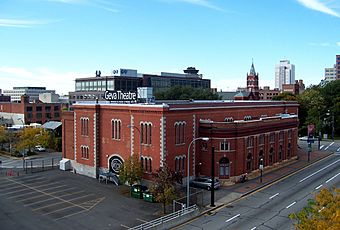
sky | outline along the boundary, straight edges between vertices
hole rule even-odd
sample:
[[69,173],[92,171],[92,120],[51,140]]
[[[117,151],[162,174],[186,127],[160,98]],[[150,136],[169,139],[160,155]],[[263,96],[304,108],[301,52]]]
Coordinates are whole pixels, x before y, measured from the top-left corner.
[[219,90],[230,91],[246,86],[246,77],[253,61],[259,76],[259,86],[275,86],[275,64],[284,59],[290,60],[296,69],[296,79],[303,79],[306,86],[319,83],[324,76],[324,68],[335,65],[335,56],[340,53],[340,0],[0,0],[0,89],[11,89],[17,86],[38,86],[56,90],[57,94],[64,95],[75,90],[75,78],[94,77],[96,70],[101,70],[102,75],[112,75],[113,70],[122,68],[135,69],[140,73],[157,74],[164,72],[182,73],[189,65],[197,68],[204,78],[211,79],[211,86]]

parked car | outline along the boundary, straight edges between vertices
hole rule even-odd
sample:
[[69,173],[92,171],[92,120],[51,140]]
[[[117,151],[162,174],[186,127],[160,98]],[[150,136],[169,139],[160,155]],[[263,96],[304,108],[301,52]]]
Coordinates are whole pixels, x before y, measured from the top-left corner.
[[[210,177],[199,177],[201,178],[197,178],[194,180],[190,181],[190,186],[199,188],[203,188],[209,190],[211,190],[211,183],[212,181]],[[217,189],[220,187],[220,183],[218,179],[215,179],[214,184],[214,188]]]
[[38,145],[36,146],[35,146],[34,150],[38,152],[43,152],[47,150],[43,147],[44,146]]

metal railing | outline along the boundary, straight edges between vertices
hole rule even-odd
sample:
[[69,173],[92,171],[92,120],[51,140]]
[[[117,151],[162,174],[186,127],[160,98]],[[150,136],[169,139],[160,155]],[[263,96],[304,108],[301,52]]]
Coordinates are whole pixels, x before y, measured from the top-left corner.
[[194,211],[198,210],[198,206],[194,205],[187,208],[184,208],[182,209],[167,215],[151,221],[149,222],[144,223],[140,225],[139,225],[129,229],[132,230],[145,230],[157,227],[158,226],[162,225],[170,221],[183,216],[194,212]]

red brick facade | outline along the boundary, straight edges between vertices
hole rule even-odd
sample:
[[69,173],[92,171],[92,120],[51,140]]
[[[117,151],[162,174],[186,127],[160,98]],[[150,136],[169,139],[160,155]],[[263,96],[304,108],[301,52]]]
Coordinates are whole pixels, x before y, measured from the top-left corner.
[[63,157],[70,159],[74,168],[79,173],[94,177],[98,176],[98,170],[109,170],[114,171],[119,164],[134,153],[141,155],[145,172],[145,178],[151,178],[151,173],[155,171],[165,163],[174,171],[180,171],[186,177],[188,148],[192,139],[200,137],[210,137],[209,141],[196,140],[190,148],[190,176],[210,175],[211,161],[211,148],[215,147],[215,176],[222,178],[229,178],[258,169],[260,156],[264,159],[265,167],[272,164],[294,157],[297,151],[298,103],[292,102],[241,101],[243,102],[198,102],[158,104],[80,104],[74,105],[74,112],[63,113]]

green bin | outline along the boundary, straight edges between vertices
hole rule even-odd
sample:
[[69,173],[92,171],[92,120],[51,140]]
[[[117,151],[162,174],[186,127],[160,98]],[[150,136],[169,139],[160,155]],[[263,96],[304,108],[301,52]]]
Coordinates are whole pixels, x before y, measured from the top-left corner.
[[154,203],[152,202],[155,202],[154,197],[152,194],[148,193],[143,193],[143,197],[144,201],[150,202]]
[[142,197],[142,193],[140,189],[140,188],[132,186],[131,189],[131,197],[141,199]]

